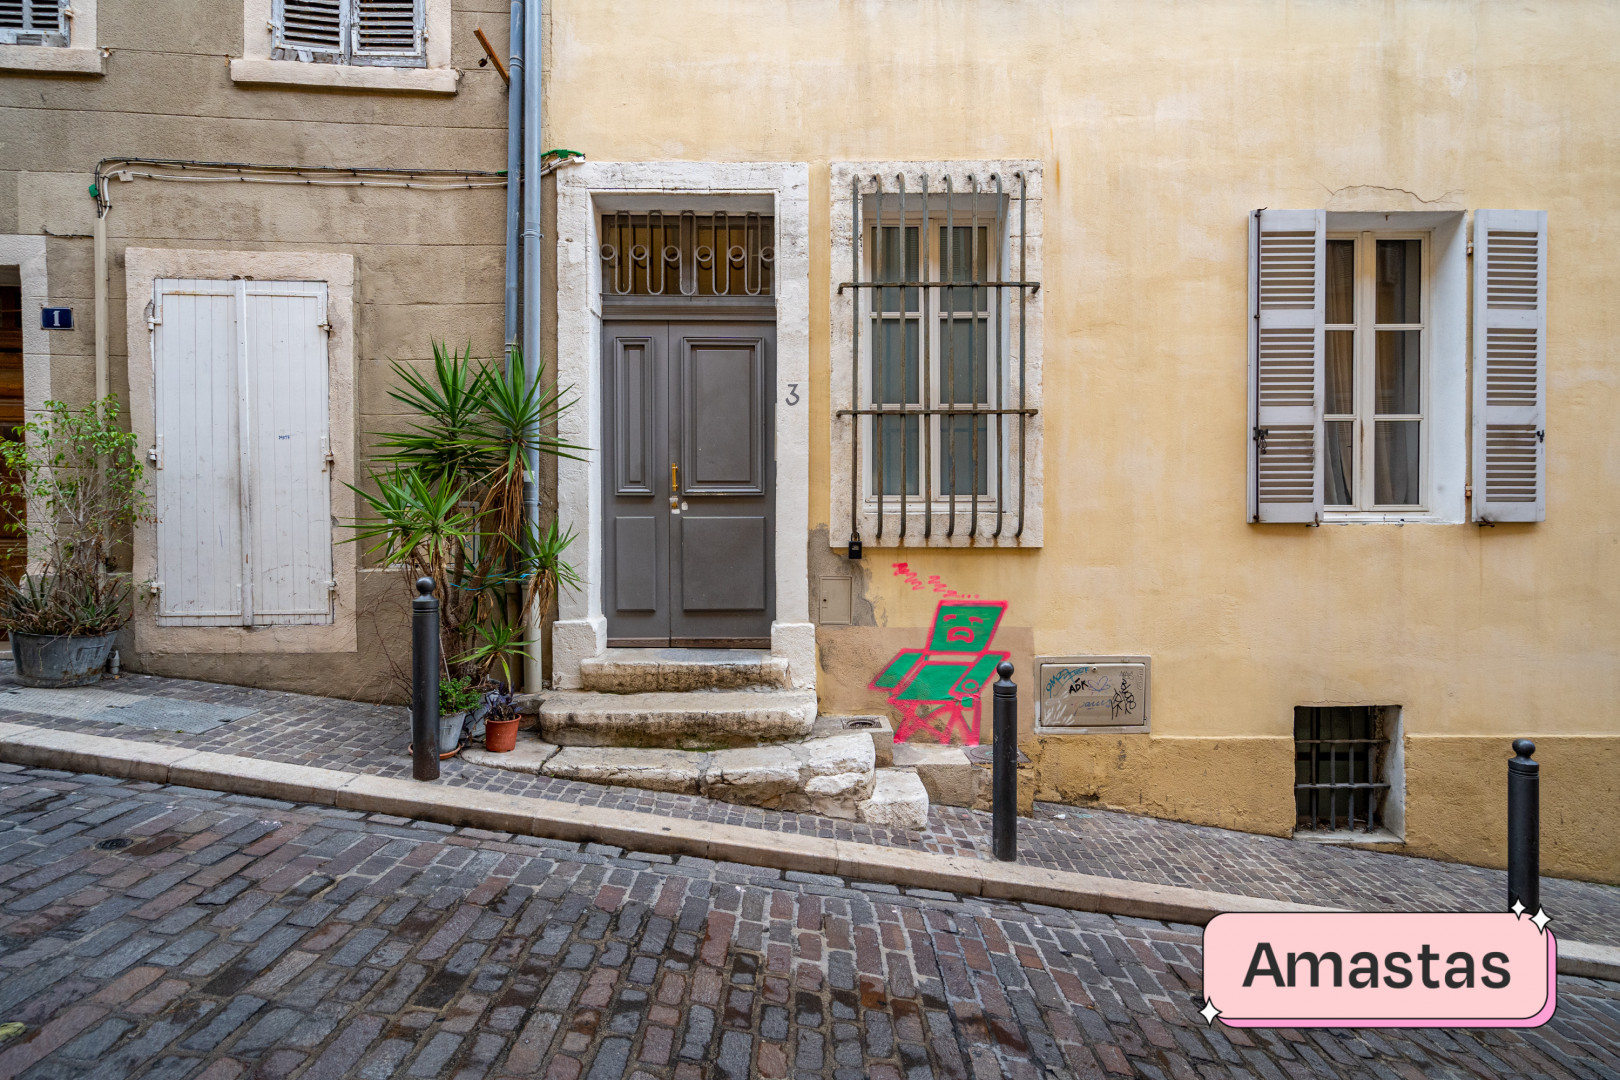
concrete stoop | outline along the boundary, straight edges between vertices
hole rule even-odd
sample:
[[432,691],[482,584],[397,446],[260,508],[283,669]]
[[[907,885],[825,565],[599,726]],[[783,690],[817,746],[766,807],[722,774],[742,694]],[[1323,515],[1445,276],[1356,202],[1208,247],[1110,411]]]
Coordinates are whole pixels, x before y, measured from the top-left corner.
[[756,687],[787,688],[791,686],[788,661],[763,650],[658,648],[641,649],[613,648],[581,662],[581,680],[585,690],[618,694],[729,689]]
[[593,783],[701,796],[727,802],[916,829],[926,826],[928,795],[910,771],[877,769],[873,741],[867,733],[852,733],[795,742],[697,752],[674,749],[604,746],[561,746],[533,737],[523,737],[513,752],[498,754],[469,748],[462,756],[470,763]]
[[519,711],[538,716],[542,736],[549,742],[572,747],[637,747],[698,751],[800,741],[810,736],[818,712],[815,692],[777,689],[703,689],[699,690],[610,693],[591,691],[553,691],[519,697]]

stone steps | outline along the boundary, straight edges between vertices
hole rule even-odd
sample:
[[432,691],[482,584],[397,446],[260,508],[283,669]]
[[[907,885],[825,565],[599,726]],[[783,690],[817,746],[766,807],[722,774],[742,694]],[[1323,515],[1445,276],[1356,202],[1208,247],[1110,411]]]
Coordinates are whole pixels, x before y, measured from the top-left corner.
[[741,649],[615,648],[581,662],[581,679],[584,690],[618,694],[734,689],[755,687],[782,688],[790,687],[789,662],[766,651]]
[[800,741],[811,735],[817,714],[817,700],[814,691],[754,690],[663,691],[614,694],[586,691],[551,691],[519,698],[519,710],[539,716],[541,737],[561,746],[654,748],[697,751]]

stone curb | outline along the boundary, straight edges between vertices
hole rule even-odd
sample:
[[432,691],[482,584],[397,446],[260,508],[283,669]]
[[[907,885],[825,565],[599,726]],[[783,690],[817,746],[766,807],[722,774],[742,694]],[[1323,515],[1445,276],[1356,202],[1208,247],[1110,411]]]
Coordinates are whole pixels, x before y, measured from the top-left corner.
[[[0,761],[26,766],[89,773],[391,815],[574,842],[593,842],[656,854],[687,855],[776,869],[842,876],[886,884],[1201,926],[1223,912],[1322,912],[1336,909],[982,860],[805,836],[788,838],[750,828],[579,805],[440,784],[429,784],[0,722]],[[1560,939],[1558,967],[1561,974],[1620,981],[1620,949]]]

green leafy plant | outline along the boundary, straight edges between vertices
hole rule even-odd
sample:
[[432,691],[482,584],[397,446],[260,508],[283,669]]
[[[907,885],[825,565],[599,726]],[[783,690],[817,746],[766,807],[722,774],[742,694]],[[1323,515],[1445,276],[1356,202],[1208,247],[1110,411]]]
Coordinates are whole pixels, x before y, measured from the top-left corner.
[[12,506],[27,506],[25,515],[7,507],[5,528],[28,536],[33,571],[17,582],[0,581],[0,627],[19,633],[46,635],[99,635],[116,631],[131,618],[129,584],[106,570],[113,546],[135,522],[149,515],[149,503],[134,434],[121,430],[118,400],[111,396],[76,409],[60,401],[46,401],[42,412],[0,442],[0,457],[7,471],[0,488]]
[[354,488],[367,514],[353,524],[355,539],[386,564],[405,566],[412,577],[429,576],[438,584],[443,685],[455,678],[477,687],[497,669],[504,684],[512,685],[515,661],[525,652],[524,629],[533,613],[547,611],[561,587],[577,587],[580,578],[564,557],[575,536],[554,521],[544,528],[526,520],[523,507],[524,463],[529,451],[571,457],[580,449],[546,434],[569,404],[556,387],[525,383],[521,356],[515,351],[510,364],[478,359],[435,342],[433,370],[424,375],[396,361],[391,365],[398,385],[389,393],[411,416],[399,430],[377,433],[379,452],[367,486]]
[[449,715],[475,708],[483,699],[483,691],[468,677],[449,676],[441,678],[439,686],[440,708],[441,715]]

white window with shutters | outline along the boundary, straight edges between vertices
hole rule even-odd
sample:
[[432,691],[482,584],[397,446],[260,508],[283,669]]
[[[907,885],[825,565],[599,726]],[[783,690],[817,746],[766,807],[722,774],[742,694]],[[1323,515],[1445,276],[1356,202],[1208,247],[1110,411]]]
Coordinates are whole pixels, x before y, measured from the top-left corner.
[[1545,211],[1480,210],[1474,214],[1473,430],[1473,520],[1483,523],[1543,521],[1546,513],[1546,290],[1547,220]]
[[0,44],[66,47],[69,43],[69,17],[67,0],[0,0]]
[[333,622],[333,533],[328,385],[327,288],[324,282],[158,278],[154,282],[150,317],[155,437],[149,454],[156,518],[156,625],[265,627]]
[[426,65],[425,0],[274,0],[273,59],[336,64],[417,67]]
[[1261,210],[1251,216],[1247,488],[1248,521],[1262,523],[1459,523],[1467,519],[1467,248],[1464,212],[1331,212],[1324,210]]

